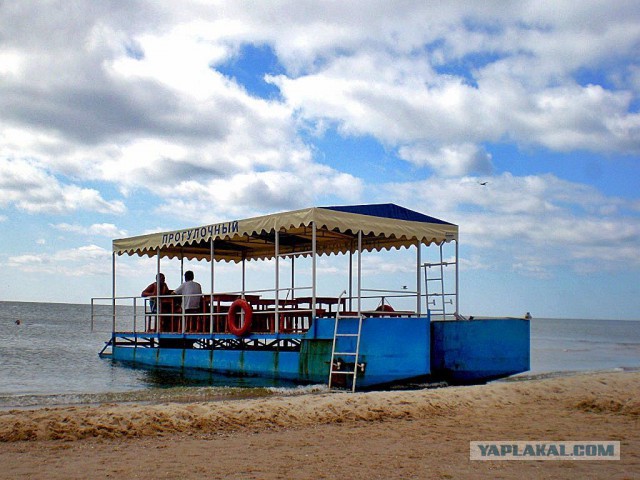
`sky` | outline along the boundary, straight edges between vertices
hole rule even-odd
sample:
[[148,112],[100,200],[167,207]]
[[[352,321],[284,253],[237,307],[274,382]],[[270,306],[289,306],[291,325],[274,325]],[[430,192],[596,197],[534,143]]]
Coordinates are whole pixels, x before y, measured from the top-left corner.
[[[640,319],[640,4],[636,1],[486,1],[482,2],[368,1],[43,1],[0,2],[0,300],[83,303],[111,293],[111,241],[116,238],[214,223],[313,206],[393,203],[460,225],[460,304],[463,315],[522,315],[527,311],[538,317]],[[119,294],[135,295],[153,279],[155,260],[126,257],[117,260]],[[416,276],[395,268],[396,258],[373,255],[362,260],[395,287]],[[344,258],[323,259],[323,271],[339,274],[345,270]],[[179,266],[164,264],[170,288],[179,283]],[[238,278],[231,264],[219,269],[231,289]],[[263,267],[251,265],[257,279],[274,278]],[[207,265],[195,264],[196,277],[206,277]]]

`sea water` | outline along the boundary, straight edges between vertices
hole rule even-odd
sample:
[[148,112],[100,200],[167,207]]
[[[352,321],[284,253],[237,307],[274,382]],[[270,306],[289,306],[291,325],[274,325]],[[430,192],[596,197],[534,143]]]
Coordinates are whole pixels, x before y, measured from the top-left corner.
[[[293,384],[261,379],[219,376],[206,372],[183,372],[179,370],[134,368],[99,358],[98,353],[110,336],[110,324],[107,316],[95,319],[92,332],[90,305],[47,303],[0,302],[0,408],[28,407],[60,404],[175,400],[193,401],[288,393],[295,394],[324,387],[297,387]],[[524,375],[537,375],[546,373],[640,368],[640,321],[560,319],[533,319],[531,323],[531,370]]]
[[[91,305],[15,302],[0,302],[0,408],[86,403],[149,401],[155,402],[168,400],[191,401],[266,395],[277,393],[301,393],[317,387],[299,388],[294,383],[264,379],[220,376],[205,371],[183,372],[177,369],[154,369],[134,368],[106,359],[99,358],[98,354],[110,337],[111,317],[105,314],[95,318],[92,326]],[[97,308],[104,313],[111,312],[111,307]]]
[[596,371],[618,369],[640,369],[640,321],[579,319],[535,319],[531,321],[531,373]]

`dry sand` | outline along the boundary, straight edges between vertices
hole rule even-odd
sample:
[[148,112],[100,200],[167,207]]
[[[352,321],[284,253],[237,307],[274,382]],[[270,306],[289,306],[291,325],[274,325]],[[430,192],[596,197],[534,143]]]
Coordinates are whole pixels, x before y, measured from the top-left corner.
[[[407,391],[360,393],[312,393],[304,395],[202,403],[170,403],[154,405],[108,404],[0,412],[0,478],[66,479],[103,478],[301,478],[362,479],[415,478],[592,478],[625,479],[640,478],[640,372],[615,372],[497,383],[480,386]],[[469,442],[473,440],[600,440],[621,441],[621,461],[469,461]]]

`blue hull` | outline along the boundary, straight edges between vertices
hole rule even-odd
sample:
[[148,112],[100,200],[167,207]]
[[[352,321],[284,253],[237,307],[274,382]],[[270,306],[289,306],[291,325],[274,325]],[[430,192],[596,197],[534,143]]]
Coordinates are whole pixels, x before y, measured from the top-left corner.
[[461,321],[432,321],[432,347],[431,366],[433,376],[450,383],[473,384],[528,371],[530,367],[530,321],[523,319],[507,318],[509,319],[484,319]]
[[[371,317],[363,320],[360,348],[358,363],[364,364],[364,370],[358,374],[357,384],[360,389],[387,384],[430,379],[461,383],[476,383],[529,370],[529,321],[515,319],[497,320],[430,322],[428,317]],[[266,377],[303,383],[328,383],[335,318],[317,318],[309,331],[303,334],[256,334],[245,337],[248,346],[240,348],[221,347],[193,348],[198,340],[213,342],[231,342],[238,337],[227,334],[115,334],[111,357],[115,360],[146,366],[197,369],[223,374]],[[264,342],[293,341],[296,348],[279,347],[261,348],[252,344],[253,340]],[[357,319],[341,319],[342,333],[356,332]],[[352,351],[354,338],[340,337],[337,351]],[[342,358],[336,357],[347,365],[354,360],[346,356]],[[151,346],[138,340],[152,341]]]

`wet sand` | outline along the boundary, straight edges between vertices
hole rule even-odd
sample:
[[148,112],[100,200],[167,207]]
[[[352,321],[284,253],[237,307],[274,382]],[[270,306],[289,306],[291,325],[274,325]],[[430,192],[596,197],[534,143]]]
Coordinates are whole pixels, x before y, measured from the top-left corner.
[[[95,478],[336,478],[444,478],[590,478],[631,479],[640,476],[640,372],[614,372],[521,381],[498,382],[480,386],[404,391],[360,393],[323,393],[227,401],[142,405],[108,404],[0,412],[0,478],[68,479]],[[473,440],[577,440],[621,441],[621,461],[469,461],[469,442]]]

